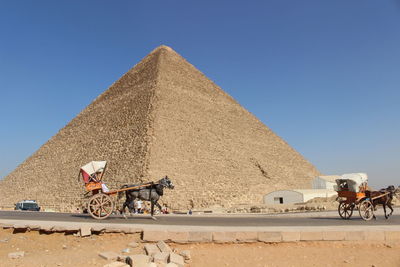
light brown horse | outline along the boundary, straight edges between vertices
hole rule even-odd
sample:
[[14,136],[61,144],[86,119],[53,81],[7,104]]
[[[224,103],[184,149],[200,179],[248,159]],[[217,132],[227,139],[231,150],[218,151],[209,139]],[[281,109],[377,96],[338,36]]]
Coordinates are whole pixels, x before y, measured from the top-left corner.
[[[382,189],[378,191],[371,191],[367,190],[366,192],[366,196],[372,200],[370,201],[374,204],[373,205],[375,211],[377,205],[381,205],[383,206],[385,218],[388,219],[393,213],[392,202],[394,197],[397,197],[398,194],[400,194],[400,187],[396,188],[392,185],[384,189]],[[390,209],[390,213],[388,215],[386,212],[386,206]],[[373,215],[373,218],[376,219],[376,215]]]

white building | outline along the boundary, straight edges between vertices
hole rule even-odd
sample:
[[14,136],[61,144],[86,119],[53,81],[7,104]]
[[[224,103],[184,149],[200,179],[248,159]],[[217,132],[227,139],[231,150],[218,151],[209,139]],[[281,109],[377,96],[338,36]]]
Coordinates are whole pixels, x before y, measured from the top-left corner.
[[341,176],[335,175],[332,175],[328,176],[319,176],[313,179],[312,184],[312,188],[315,189],[325,189],[334,190],[334,186],[336,185],[336,179],[341,179]]
[[264,196],[264,204],[270,205],[275,204],[286,204],[303,203],[314,198],[319,197],[324,197],[328,198],[338,193],[332,190],[322,189],[294,189],[292,190],[282,190],[274,191],[269,193]]

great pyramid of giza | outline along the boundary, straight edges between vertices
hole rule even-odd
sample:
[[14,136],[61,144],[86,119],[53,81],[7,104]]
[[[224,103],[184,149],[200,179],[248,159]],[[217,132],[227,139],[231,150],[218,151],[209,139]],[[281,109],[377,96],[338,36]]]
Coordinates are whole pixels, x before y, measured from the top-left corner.
[[84,193],[82,181],[77,180],[78,168],[91,160],[108,160],[108,167],[104,180],[110,188],[115,189],[126,183],[155,180],[168,175],[176,185],[174,190],[167,190],[162,201],[172,208],[184,209],[194,204],[194,209],[216,205],[226,207],[244,203],[262,203],[262,196],[271,190],[289,188],[308,188],[313,177],[320,175],[316,168],[291,147],[204,75],[169,47],[159,46],[124,75],[46,143],[0,182],[0,206],[10,206],[23,199],[36,199],[43,208],[65,210],[78,206]]

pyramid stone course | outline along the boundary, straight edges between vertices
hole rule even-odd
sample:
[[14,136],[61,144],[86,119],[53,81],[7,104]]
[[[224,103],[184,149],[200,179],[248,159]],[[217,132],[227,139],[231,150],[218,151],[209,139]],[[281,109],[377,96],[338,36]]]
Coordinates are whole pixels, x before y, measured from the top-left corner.
[[207,207],[215,205],[227,207],[244,203],[262,203],[262,196],[271,190],[289,188],[308,188],[312,178],[320,174],[314,166],[204,75],[169,47],[163,46],[156,49],[130,70],[30,157],[0,182],[0,206],[6,206],[24,199],[36,199],[43,207],[65,210],[79,206],[84,192],[82,182],[76,179],[79,167],[92,160],[107,160],[109,164],[104,180],[110,188],[119,188],[122,184],[153,180],[157,180],[165,175],[171,177],[176,186],[173,191],[167,190],[162,200],[172,208],[181,209]]

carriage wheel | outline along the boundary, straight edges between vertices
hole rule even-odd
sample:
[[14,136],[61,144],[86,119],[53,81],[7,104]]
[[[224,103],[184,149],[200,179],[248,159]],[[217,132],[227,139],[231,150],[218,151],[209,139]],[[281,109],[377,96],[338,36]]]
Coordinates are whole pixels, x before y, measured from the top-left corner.
[[341,218],[344,219],[350,219],[353,213],[354,205],[355,204],[351,204],[344,202],[340,202],[339,206],[338,207],[338,212]]
[[372,202],[369,200],[364,200],[360,202],[359,207],[359,213],[362,219],[367,221],[371,220],[374,216],[374,208]]
[[96,219],[104,219],[110,216],[114,209],[114,203],[111,197],[107,195],[102,193],[100,193],[93,195],[88,201],[88,211],[91,216]]

